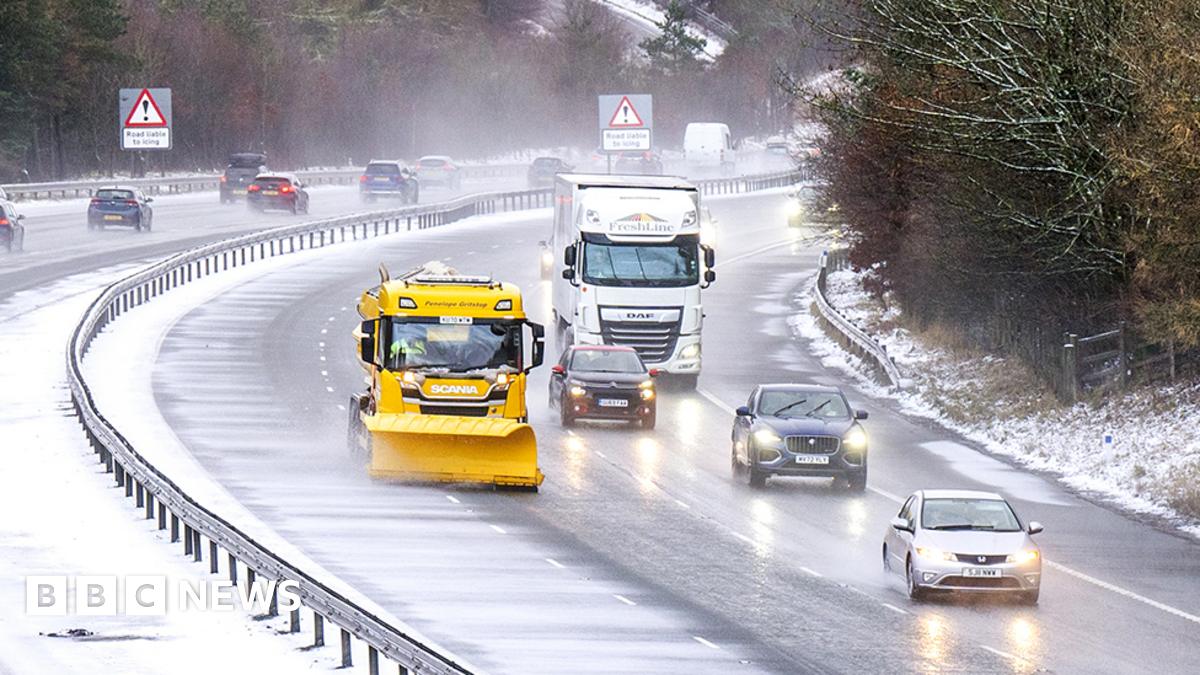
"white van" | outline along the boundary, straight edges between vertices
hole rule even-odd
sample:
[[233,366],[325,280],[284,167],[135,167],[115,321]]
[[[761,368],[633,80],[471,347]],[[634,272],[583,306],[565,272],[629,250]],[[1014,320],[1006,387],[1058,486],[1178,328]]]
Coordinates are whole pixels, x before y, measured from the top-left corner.
[[694,166],[717,166],[732,168],[735,158],[731,135],[728,126],[723,123],[689,123],[685,129],[684,148],[685,161]]

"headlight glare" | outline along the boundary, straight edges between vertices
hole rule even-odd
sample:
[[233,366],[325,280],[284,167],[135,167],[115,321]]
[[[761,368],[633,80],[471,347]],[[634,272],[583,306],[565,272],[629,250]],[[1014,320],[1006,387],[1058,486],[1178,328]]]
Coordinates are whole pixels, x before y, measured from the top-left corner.
[[642,399],[647,401],[652,400],[655,396],[655,391],[652,389],[640,389],[640,395]]
[[919,557],[933,560],[950,561],[956,560],[954,554],[932,547],[916,547],[915,551]]
[[570,386],[569,392],[571,396],[577,398],[582,397],[586,394],[586,390],[582,385],[574,384]]
[[779,444],[782,440],[780,436],[771,429],[758,429],[753,435],[756,444],[760,446],[774,446]]
[[701,348],[699,343],[694,343],[686,346],[680,351],[680,358],[685,359],[690,359],[699,357],[701,352]]
[[1025,564],[1036,561],[1039,557],[1039,552],[1035,549],[1029,549],[1007,556],[1006,561],[1010,563]]
[[858,426],[853,426],[842,439],[844,445],[847,449],[855,451],[860,451],[866,448],[867,444],[867,436],[864,430]]

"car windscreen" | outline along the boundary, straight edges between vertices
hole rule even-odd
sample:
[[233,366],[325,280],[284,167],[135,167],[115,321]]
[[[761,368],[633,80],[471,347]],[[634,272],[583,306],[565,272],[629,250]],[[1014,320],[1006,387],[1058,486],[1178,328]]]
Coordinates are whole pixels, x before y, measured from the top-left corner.
[[846,419],[850,417],[850,411],[843,397],[835,392],[826,392],[795,390],[768,390],[761,392],[758,405],[758,415],[791,418],[813,417],[819,419]]
[[979,530],[1001,532],[1015,532],[1021,529],[1019,522],[1009,506],[1005,501],[994,499],[950,498],[934,498],[925,500],[922,506],[921,523],[923,528],[939,530]]
[[580,372],[621,373],[646,373],[644,366],[636,352],[623,350],[599,349],[579,349],[574,352],[570,365],[570,370]]
[[254,183],[264,187],[268,185],[277,186],[290,185],[290,181],[288,178],[280,177],[264,177],[260,176],[255,179]]
[[388,370],[397,371],[407,368],[444,369],[454,372],[465,372],[503,367],[520,368],[521,354],[521,333],[520,324],[504,321],[466,324],[443,324],[437,319],[418,320],[394,318],[389,322],[385,342],[385,366]]
[[134,193],[129,190],[107,189],[101,189],[96,192],[95,197],[97,199],[109,201],[126,200],[130,200],[134,199]]
[[585,235],[582,270],[584,281],[590,284],[606,286],[653,287],[675,287],[695,285],[699,280],[698,238],[694,235],[682,235],[669,242],[659,243],[648,243],[612,242],[602,235]]
[[369,164],[366,168],[366,173],[374,175],[387,175],[392,176],[399,175],[401,171],[399,164],[389,163],[379,163],[377,164]]

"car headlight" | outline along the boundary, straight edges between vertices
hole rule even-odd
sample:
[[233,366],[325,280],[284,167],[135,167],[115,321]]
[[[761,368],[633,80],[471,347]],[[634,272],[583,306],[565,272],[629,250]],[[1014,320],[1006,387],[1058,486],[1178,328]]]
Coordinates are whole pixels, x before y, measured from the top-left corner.
[[932,560],[951,561],[955,561],[957,557],[952,553],[931,547],[916,547],[915,551],[919,557]]
[[554,256],[552,251],[548,249],[542,250],[541,258],[541,262],[544,267],[551,267],[554,262]]
[[680,352],[680,359],[691,359],[699,357],[701,352],[701,348],[699,343],[695,343],[685,346]]
[[786,209],[788,216],[800,216],[803,212],[803,207],[800,201],[796,200],[790,200],[787,205]]
[[760,447],[770,447],[779,445],[782,441],[782,438],[772,430],[763,428],[754,432],[753,436],[756,444]]
[[1035,562],[1039,557],[1039,551],[1035,549],[1028,549],[1007,556],[1006,562],[1010,563],[1025,564]]
[[640,390],[640,395],[643,400],[648,401],[654,399],[655,395],[655,391],[651,388],[644,388]]
[[578,384],[572,384],[569,389],[570,396],[578,398],[586,395],[586,389],[582,386]]
[[844,446],[848,449],[854,451],[863,451],[867,446],[867,436],[864,430],[860,426],[855,426],[846,433],[842,440]]

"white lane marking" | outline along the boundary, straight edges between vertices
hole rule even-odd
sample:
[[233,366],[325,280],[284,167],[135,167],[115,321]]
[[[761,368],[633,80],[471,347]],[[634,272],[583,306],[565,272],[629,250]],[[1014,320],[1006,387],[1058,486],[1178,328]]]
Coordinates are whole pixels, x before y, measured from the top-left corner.
[[[1127,589],[1091,576],[1067,566],[1047,559],[1043,559],[1044,564],[1052,568],[1065,573],[1085,582],[1117,594],[1175,616],[1194,623],[1200,624],[1200,616],[1186,612],[1177,608],[1141,595]],[[868,489],[898,504],[903,503],[902,499],[883,490],[868,486]]]
[[757,545],[756,541],[750,537],[735,531],[731,533],[739,539],[748,543],[752,545]]
[[799,566],[801,570],[815,577],[820,578],[824,576],[824,575],[810,568],[803,566]]
[[321,329],[320,333],[323,334],[327,334],[327,329]]
[[681,507],[685,509],[690,509],[691,507],[686,503],[678,499],[674,499],[675,503]]
[[452,495],[445,495],[446,499],[451,502],[455,504],[461,504],[461,501],[457,498]]
[[329,318],[328,316],[328,321],[331,322],[335,321],[335,316],[330,316]]
[[565,565],[562,564],[555,560],[551,558],[545,558],[544,560],[552,566],[559,569],[565,569]]
[[901,608],[888,603],[881,603],[883,607],[884,607],[894,612],[904,615],[911,614],[908,611]]
[[567,433],[568,435],[572,437],[578,436],[577,435],[573,430],[569,430],[568,428]]
[[1017,661],[1025,661],[1022,658],[989,646],[980,644],[980,648],[1006,659]]
[[489,525],[489,527],[499,534],[504,534],[508,533],[502,528],[496,525],[492,524],[493,525]]
[[320,371],[322,376],[324,377],[328,377],[328,371],[324,370],[323,370],[321,371]]
[[717,646],[717,645],[706,639],[700,636],[692,636],[693,639],[699,643],[711,649],[717,650],[721,648]]
[[622,595],[618,594],[613,594],[614,598],[623,603],[630,606],[636,606],[638,604]]
[[345,405],[339,404],[337,406],[339,410],[345,411],[346,409]]
[[322,341],[321,340],[318,344],[320,348],[324,349],[326,345],[326,343]]
[[726,259],[719,261],[720,265],[727,265],[735,263],[748,258],[756,256],[774,249],[793,244],[794,243],[791,239],[775,243]]
[[702,388],[697,388],[696,391],[723,411],[730,415],[735,415],[736,410],[719,399],[713,394]]
[[607,455],[600,451],[596,451],[596,454],[600,457],[604,459],[607,459]]
[[1061,564],[1048,560],[1043,561],[1051,567],[1091,584],[1145,604],[1152,607],[1194,623],[1200,624],[1200,616],[1195,615],[1158,601],[1154,600],[1108,582],[1093,577]]
[[334,389],[331,387],[327,386],[326,388],[327,392],[332,393],[334,392]]
[[321,361],[326,361],[326,356],[322,355],[319,357]]
[[340,308],[340,311],[347,311],[348,308],[345,306],[344,306]]

